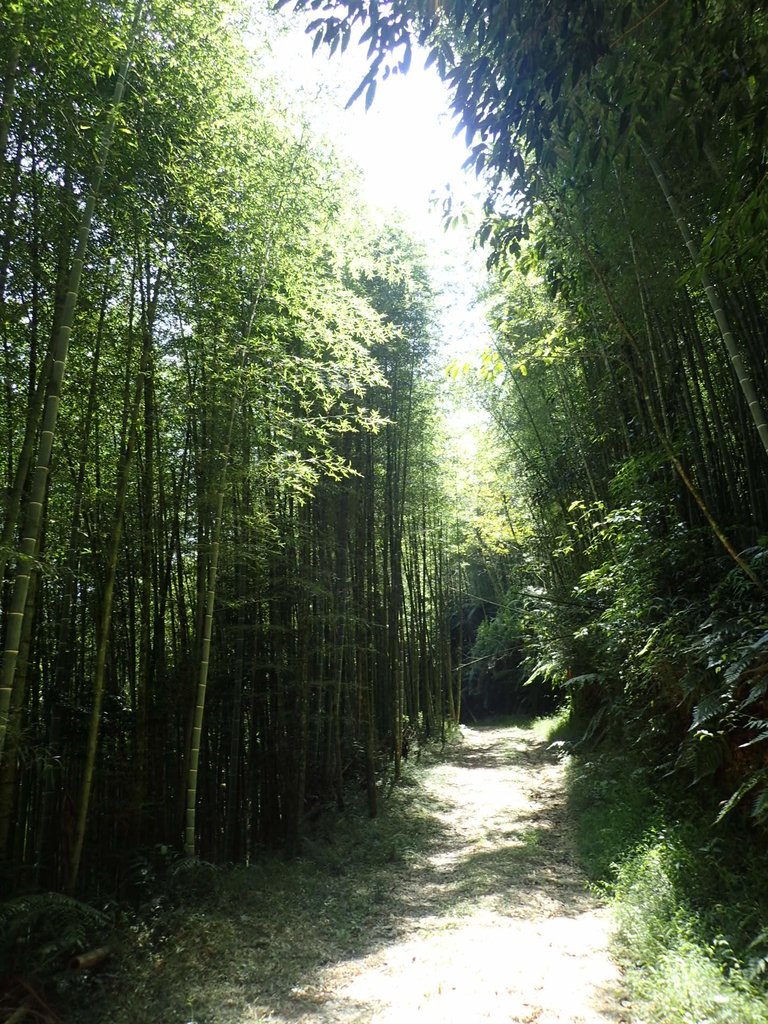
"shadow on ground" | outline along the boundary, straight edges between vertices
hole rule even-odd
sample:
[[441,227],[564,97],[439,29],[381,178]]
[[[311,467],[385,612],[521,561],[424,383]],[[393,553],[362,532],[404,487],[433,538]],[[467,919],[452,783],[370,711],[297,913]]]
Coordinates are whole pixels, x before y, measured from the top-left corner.
[[504,729],[474,727],[442,752],[427,752],[383,804],[381,818],[371,822],[358,812],[324,820],[306,842],[303,856],[290,864],[272,858],[250,867],[218,872],[215,897],[170,922],[167,940],[146,951],[145,959],[118,991],[109,993],[112,1024],[139,1019],[163,1020],[164,1024],[250,1024],[256,1022],[371,1020],[372,1004],[337,994],[346,979],[346,964],[381,961],[386,967],[388,953],[422,941],[420,936],[452,931],[488,914],[506,920],[510,929],[521,921],[540,920],[541,942],[547,942],[547,922],[557,920],[561,928],[594,908],[574,861],[555,755],[530,727],[518,725]]

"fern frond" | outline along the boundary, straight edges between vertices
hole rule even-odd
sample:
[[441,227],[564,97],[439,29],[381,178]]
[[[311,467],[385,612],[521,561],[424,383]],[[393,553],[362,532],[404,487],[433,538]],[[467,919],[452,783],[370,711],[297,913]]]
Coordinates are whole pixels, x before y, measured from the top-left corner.
[[61,955],[85,948],[92,941],[91,933],[104,928],[107,923],[105,915],[91,906],[65,894],[46,892],[19,895],[0,904],[0,963],[23,962],[26,970],[41,970]]
[[766,779],[766,770],[761,767],[748,778],[725,803],[720,810],[714,822],[719,824],[736,805],[742,800],[745,795]]

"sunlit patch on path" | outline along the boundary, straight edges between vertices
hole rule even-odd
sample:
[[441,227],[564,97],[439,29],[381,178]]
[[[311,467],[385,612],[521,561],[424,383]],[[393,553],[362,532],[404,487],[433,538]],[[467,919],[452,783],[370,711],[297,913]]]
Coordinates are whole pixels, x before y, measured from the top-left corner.
[[374,924],[359,955],[335,963],[318,972],[306,985],[293,988],[292,1009],[260,1020],[326,1024],[336,1021],[358,1024],[400,1024],[411,1021],[465,1024],[488,1021],[521,1024],[615,1024],[620,1021],[618,972],[607,954],[608,923],[605,911],[597,907],[574,864],[564,807],[562,768],[530,731],[519,729],[468,729],[447,760],[427,768],[415,798],[424,801],[434,819],[437,839],[428,850],[414,855],[389,882],[393,887],[391,920]]
[[141,944],[100,1000],[95,997],[79,1024],[134,1024],[137,1020],[171,1024],[575,1024],[627,1024],[621,1008],[621,980],[608,954],[608,916],[589,892],[576,865],[566,806],[563,767],[534,728],[471,728],[442,752],[425,752],[419,767],[409,766],[402,784],[381,800],[382,816],[370,822],[362,806],[320,816],[305,838],[301,856],[291,860],[265,855],[249,866],[201,870],[199,882],[212,890],[166,911],[151,942]]

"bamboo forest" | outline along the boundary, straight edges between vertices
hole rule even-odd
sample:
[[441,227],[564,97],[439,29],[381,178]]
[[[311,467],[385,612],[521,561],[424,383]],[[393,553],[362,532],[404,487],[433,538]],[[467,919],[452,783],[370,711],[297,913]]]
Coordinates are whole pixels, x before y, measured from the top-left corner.
[[[0,1022],[163,1024],[494,1022],[558,1024],[768,1024],[768,263],[768,10],[751,0],[281,0],[0,0],[0,426],[3,484],[0,490]],[[362,118],[417,63],[442,83],[477,199],[437,192],[432,214],[461,254],[448,276],[407,218],[371,202],[362,171],[336,141],[326,99],[301,97],[276,42],[292,26],[296,62],[332,68],[355,53],[361,70],[344,102]],[[468,288],[476,320],[463,322],[455,295]]]

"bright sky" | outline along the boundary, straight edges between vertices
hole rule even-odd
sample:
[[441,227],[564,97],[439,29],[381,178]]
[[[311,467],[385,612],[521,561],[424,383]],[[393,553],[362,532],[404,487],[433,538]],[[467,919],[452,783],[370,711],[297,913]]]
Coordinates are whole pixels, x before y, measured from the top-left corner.
[[[309,18],[300,19],[285,10],[269,17],[283,24],[283,32],[275,39],[270,31],[276,72],[304,101],[304,105],[316,125],[363,170],[365,196],[372,206],[401,212],[410,231],[424,242],[429,253],[433,279],[441,294],[444,362],[464,358],[485,345],[486,331],[481,310],[474,308],[476,290],[482,282],[484,256],[472,249],[472,232],[479,215],[481,186],[473,173],[462,169],[467,156],[463,133],[455,134],[456,123],[451,114],[448,93],[434,68],[424,69],[426,52],[415,52],[408,72],[380,81],[371,107],[367,111],[362,96],[347,111],[346,104],[368,69],[367,48],[351,42],[346,51],[329,56],[323,46],[312,56],[312,39],[303,29]],[[471,227],[444,231],[440,207],[449,187],[454,197],[454,209],[467,209]]]
[[[301,97],[303,106],[314,125],[363,171],[363,195],[373,207],[400,211],[410,232],[424,243],[429,256],[432,280],[438,292],[440,335],[438,365],[446,367],[453,362],[464,363],[489,345],[483,310],[476,302],[477,291],[483,285],[485,254],[474,249],[471,241],[480,216],[482,187],[473,173],[462,169],[468,154],[463,133],[456,134],[448,92],[433,66],[425,70],[426,52],[414,52],[409,72],[379,81],[372,105],[367,111],[362,95],[348,110],[346,104],[368,70],[367,48],[351,42],[346,51],[330,56],[322,45],[313,57],[312,38],[303,31],[310,18],[299,18],[286,10],[268,16],[263,10],[255,17],[253,31],[262,53],[265,38],[270,41],[276,77],[286,83],[292,96]],[[472,466],[475,459],[479,436],[487,429],[487,416],[477,408],[468,408],[451,387],[446,389],[446,439],[456,465]],[[445,231],[440,208],[449,188],[453,196],[455,210],[467,210],[469,225]],[[276,38],[275,21],[284,27]],[[466,486],[474,486],[467,476]]]
[[362,96],[346,111],[344,106],[368,69],[367,48],[352,41],[346,50],[330,56],[323,46],[312,56],[312,37],[305,34],[304,26],[309,20],[284,11],[274,16],[285,27],[282,36],[273,43],[277,71],[294,88],[309,99],[309,109],[318,110],[318,124],[365,172],[368,199],[375,205],[400,208],[409,220],[426,222],[430,194],[436,189],[442,193],[448,183],[466,201],[478,188],[473,176],[461,170],[467,154],[462,135],[454,137],[455,123],[450,115],[448,92],[433,68],[423,68],[426,53],[415,53],[407,75],[393,75],[378,83],[375,99],[367,112]]

